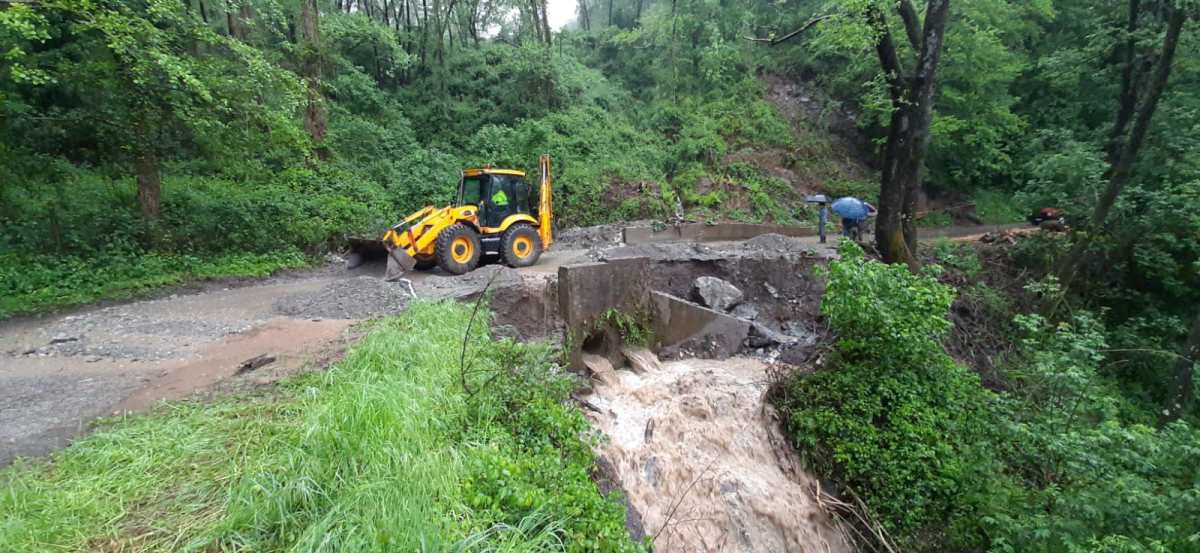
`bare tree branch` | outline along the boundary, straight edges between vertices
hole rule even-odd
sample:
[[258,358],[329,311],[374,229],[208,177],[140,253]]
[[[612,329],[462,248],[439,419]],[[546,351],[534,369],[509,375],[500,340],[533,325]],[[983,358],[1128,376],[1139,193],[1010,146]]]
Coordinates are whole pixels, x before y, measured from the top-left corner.
[[778,38],[767,38],[745,37],[748,40],[754,42],[761,42],[768,43],[769,46],[775,46],[779,44],[801,35],[820,22],[832,18],[839,16],[841,14],[828,14],[826,15],[814,18],[806,23],[798,29]]
[[887,83],[894,108],[899,108],[903,97],[903,81],[900,64],[895,45],[883,14],[877,7],[871,6],[867,10],[865,15],[870,26],[876,34],[875,41],[875,48]]
[[901,18],[903,21],[908,41],[916,53],[921,51],[920,27],[917,14],[915,9],[910,0],[900,0],[897,7]]

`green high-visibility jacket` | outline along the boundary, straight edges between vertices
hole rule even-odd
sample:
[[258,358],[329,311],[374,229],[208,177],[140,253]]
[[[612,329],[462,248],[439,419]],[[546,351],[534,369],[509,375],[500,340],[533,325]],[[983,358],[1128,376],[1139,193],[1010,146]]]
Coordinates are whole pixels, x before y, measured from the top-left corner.
[[491,199],[492,205],[501,206],[507,206],[508,202],[508,198],[503,190],[497,190],[493,195]]

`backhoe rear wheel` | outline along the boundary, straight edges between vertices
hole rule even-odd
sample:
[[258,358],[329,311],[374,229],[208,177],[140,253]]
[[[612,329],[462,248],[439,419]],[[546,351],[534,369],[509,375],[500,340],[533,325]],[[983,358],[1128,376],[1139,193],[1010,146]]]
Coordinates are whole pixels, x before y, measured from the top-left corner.
[[542,252],[542,243],[538,232],[530,225],[526,223],[518,223],[509,228],[504,234],[501,243],[501,250],[505,263],[512,267],[521,267],[530,266],[536,263]]
[[478,234],[468,225],[458,223],[447,228],[438,235],[435,249],[437,262],[443,271],[451,274],[460,275],[475,269],[478,264],[481,253],[481,244]]

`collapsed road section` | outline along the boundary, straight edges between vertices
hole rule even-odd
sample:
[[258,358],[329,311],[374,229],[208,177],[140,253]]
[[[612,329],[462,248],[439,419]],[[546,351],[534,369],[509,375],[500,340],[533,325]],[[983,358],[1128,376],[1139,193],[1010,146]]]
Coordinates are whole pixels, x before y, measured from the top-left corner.
[[494,296],[507,299],[494,307],[498,325],[527,329],[560,329],[569,366],[591,383],[578,397],[601,437],[597,447],[601,470],[597,480],[603,490],[621,490],[629,512],[629,532],[637,539],[652,537],[657,551],[852,551],[838,526],[815,499],[820,484],[805,471],[782,433],[777,416],[766,400],[769,364],[778,361],[799,364],[809,359],[823,342],[825,329],[818,322],[818,307],[823,288],[813,271],[832,253],[812,248],[811,242],[768,233],[737,244],[651,243],[602,248],[588,253],[589,262],[559,266],[558,277],[539,289],[526,283]]

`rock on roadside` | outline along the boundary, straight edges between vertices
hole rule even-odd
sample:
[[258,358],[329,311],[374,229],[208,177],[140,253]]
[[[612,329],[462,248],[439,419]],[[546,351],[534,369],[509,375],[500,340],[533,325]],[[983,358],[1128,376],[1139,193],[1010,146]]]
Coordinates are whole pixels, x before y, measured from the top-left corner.
[[707,276],[703,276],[695,279],[692,286],[692,296],[703,305],[719,312],[727,312],[741,302],[744,296],[743,292],[735,286],[728,282],[719,278]]

